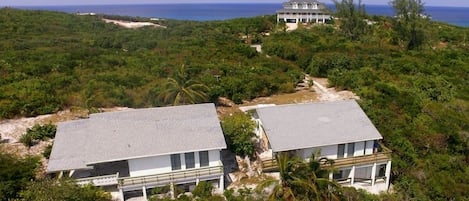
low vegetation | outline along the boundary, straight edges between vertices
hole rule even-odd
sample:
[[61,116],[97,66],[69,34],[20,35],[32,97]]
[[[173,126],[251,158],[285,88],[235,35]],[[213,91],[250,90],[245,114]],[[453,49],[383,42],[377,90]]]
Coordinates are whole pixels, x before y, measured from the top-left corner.
[[37,124],[32,127],[33,128],[28,128],[25,134],[23,134],[19,140],[19,141],[25,145],[25,146],[30,147],[37,143],[37,141],[42,141],[50,139],[54,139],[56,132],[56,125],[49,123],[50,124],[45,124],[43,125]]
[[255,122],[251,120],[251,117],[247,114],[239,112],[226,117],[222,121],[222,126],[225,137],[228,147],[231,151],[237,155],[244,157],[245,156],[255,156],[255,143],[253,138],[255,137],[254,129],[256,128]]
[[[367,15],[357,11],[357,20],[336,20],[334,25],[309,26],[285,33],[281,27],[277,27],[274,16],[207,22],[177,21],[170,20],[162,22],[168,29],[148,28],[132,30],[105,23],[95,16],[78,16],[46,11],[24,11],[7,8],[0,9],[0,119],[49,113],[73,106],[92,108],[118,106],[143,107],[216,101],[218,97],[226,97],[238,103],[257,97],[294,91],[295,84],[303,78],[303,73],[329,78],[331,86],[351,90],[361,97],[360,104],[384,138],[385,145],[393,150],[393,166],[392,173],[393,193],[376,196],[350,189],[343,189],[340,199],[355,200],[461,200],[469,198],[469,80],[469,45],[467,40],[469,29],[423,19],[419,0],[394,0],[397,18]],[[37,159],[29,157],[22,159],[0,153],[0,200],[19,199],[23,190],[35,188],[28,187],[37,166]],[[223,119],[223,126],[231,150],[240,155],[253,155],[250,129],[255,127],[247,121],[249,117],[238,114]],[[175,92],[197,83],[196,90],[190,94],[199,94],[197,98],[176,98]],[[226,191],[224,196],[237,200],[256,200],[249,192],[235,197],[234,192]],[[53,137],[47,134],[31,134],[24,142]],[[259,53],[248,46],[252,43],[262,43],[264,53]],[[309,191],[297,191],[298,196],[314,195]],[[362,28],[345,23],[363,25],[360,20],[371,22]],[[401,10],[415,4],[414,10]],[[344,9],[351,4],[342,4]]]

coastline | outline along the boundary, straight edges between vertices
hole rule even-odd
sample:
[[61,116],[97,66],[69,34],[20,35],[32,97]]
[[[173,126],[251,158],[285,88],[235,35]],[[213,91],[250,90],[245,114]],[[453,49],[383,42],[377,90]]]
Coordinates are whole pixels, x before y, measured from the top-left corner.
[[[204,21],[225,20],[229,19],[270,15],[274,15],[281,7],[281,3],[206,3],[202,4],[136,4],[114,5],[87,5],[65,6],[18,6],[14,8],[29,10],[46,10],[70,13],[84,12],[85,13],[95,13],[107,15],[112,15],[155,18],[181,20]],[[455,7],[447,6],[443,7],[425,6],[426,13],[431,16],[433,21],[448,23],[454,25],[464,27],[469,27],[469,7]],[[387,5],[366,5],[366,12],[371,15],[394,16],[392,8]],[[327,6],[333,9],[334,5],[328,4]]]

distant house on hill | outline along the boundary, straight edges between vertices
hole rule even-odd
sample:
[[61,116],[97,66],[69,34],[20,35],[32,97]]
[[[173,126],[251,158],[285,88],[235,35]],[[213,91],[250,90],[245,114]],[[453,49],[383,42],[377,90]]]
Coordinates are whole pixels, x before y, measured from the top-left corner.
[[198,104],[181,106],[129,110],[125,111],[91,114],[89,119],[84,119],[59,123],[47,170],[48,173],[75,178],[79,184],[91,184],[102,187],[117,199],[124,200],[134,196],[147,198],[147,194],[155,187],[170,185],[173,190],[175,185],[187,191],[192,190],[199,181],[210,181],[222,191],[224,187],[224,174],[219,151],[226,148],[224,137],[214,104]]
[[288,24],[291,23],[295,24],[302,23],[326,23],[331,18],[330,13],[325,4],[320,2],[316,0],[292,0],[283,3],[283,9],[277,11],[277,21],[280,22],[282,21]]
[[268,167],[268,164],[274,163],[275,155],[283,152],[307,160],[314,152],[320,152],[320,158],[326,158],[335,160],[333,167],[337,169],[337,173],[331,173],[329,177],[346,186],[361,188],[373,193],[377,193],[388,190],[390,178],[391,164],[390,151],[377,143],[382,137],[355,100],[317,103],[284,105],[259,107],[255,110],[253,116],[258,123],[257,135],[261,138],[261,146],[267,153],[263,159],[264,169],[269,168],[276,169],[275,165]]

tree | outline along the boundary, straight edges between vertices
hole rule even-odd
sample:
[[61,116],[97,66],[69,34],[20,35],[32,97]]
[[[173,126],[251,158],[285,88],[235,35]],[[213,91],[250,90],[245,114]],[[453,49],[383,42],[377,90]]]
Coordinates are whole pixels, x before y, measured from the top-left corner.
[[427,39],[425,33],[429,20],[428,16],[424,15],[424,3],[420,0],[392,0],[390,3],[392,6],[396,15],[394,22],[393,28],[396,34],[398,40],[409,50],[417,49],[421,47]]
[[[336,182],[329,180],[329,175],[333,170],[331,165],[335,162],[334,161],[326,158],[318,158],[319,153],[313,153],[308,162],[302,163],[303,167],[298,170],[304,170],[296,176],[303,179],[297,181],[306,186],[308,186],[305,193],[307,197],[311,200],[320,200],[337,201],[341,198],[339,196],[341,188]],[[325,168],[321,167],[321,164],[329,164],[329,168]]]
[[306,162],[297,157],[289,157],[287,153],[282,153],[276,156],[280,175],[280,182],[275,179],[270,179],[266,180],[259,185],[257,189],[258,191],[263,190],[268,187],[273,187],[272,191],[269,196],[269,200],[313,200],[317,201],[330,200],[339,201],[340,187],[337,183],[328,179],[331,169],[325,169],[321,167],[321,164],[326,163],[333,163],[332,160],[317,158],[315,154],[313,154],[308,162]]
[[355,5],[354,0],[342,0],[339,2],[338,0],[334,0],[336,11],[335,16],[340,18],[340,28],[343,34],[352,40],[359,40],[361,35],[365,34],[367,31],[367,23],[364,18],[367,16],[364,5],[363,5],[361,0],[359,0],[357,5]]
[[255,122],[251,120],[251,118],[248,114],[242,113],[235,113],[227,117],[223,118],[222,125],[223,131],[226,137],[227,142],[229,149],[238,155],[243,156],[252,156],[255,151],[255,145],[253,141],[255,125]]
[[64,200],[71,201],[111,201],[111,195],[99,188],[92,185],[80,186],[73,181],[74,180],[62,179],[57,181],[55,180],[45,179],[47,180],[37,181],[31,182],[27,187],[27,188],[20,193],[21,197],[21,200],[29,201],[30,200],[39,200],[60,201]]
[[206,181],[202,181],[200,182],[199,182],[192,192],[193,195],[198,198],[203,200],[206,199],[210,198],[212,195],[212,193],[213,187],[211,183]]
[[176,73],[173,78],[168,78],[166,82],[163,87],[163,90],[159,96],[165,104],[177,105],[181,105],[199,103],[204,102],[208,100],[208,95],[204,92],[208,91],[208,87],[205,85],[200,83],[193,79],[190,79],[189,75],[185,69],[183,65]]
[[39,158],[35,157],[17,158],[16,156],[9,154],[0,152],[0,201],[6,201],[12,199],[18,198],[18,194],[27,184],[31,180],[35,178],[35,174],[36,170],[39,165]]

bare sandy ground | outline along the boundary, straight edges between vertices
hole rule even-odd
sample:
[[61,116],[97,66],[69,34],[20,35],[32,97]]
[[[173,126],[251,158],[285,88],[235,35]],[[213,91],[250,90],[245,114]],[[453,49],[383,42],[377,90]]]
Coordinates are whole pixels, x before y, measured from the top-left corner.
[[328,88],[328,82],[327,78],[310,78],[313,82],[314,83],[312,87],[314,90],[318,95],[317,101],[322,101],[326,101],[324,102],[331,101],[345,100],[352,99],[357,99],[355,100],[361,99],[351,91],[342,90],[344,91],[338,91],[334,88]]
[[[323,102],[343,100],[354,99],[358,100],[360,98],[353,93],[354,92],[343,90],[339,91],[332,87],[328,87],[328,79],[324,78],[310,77],[309,75],[305,75],[305,78],[302,83],[298,84],[297,88],[295,93],[282,94],[274,95],[267,97],[261,97],[254,99],[250,101],[247,101],[242,104],[237,105],[227,99],[222,98],[221,101],[225,106],[218,107],[217,110],[220,116],[228,115],[235,112],[239,112],[241,110],[238,108],[248,108],[251,106],[259,105],[276,104],[278,105],[283,104],[308,103],[313,102]],[[309,82],[313,82],[313,86],[310,86]]]
[[113,23],[120,26],[127,28],[134,29],[143,27],[148,26],[156,27],[161,28],[168,28],[165,26],[149,22],[134,22],[117,20],[104,19],[103,17],[103,21],[104,21],[107,23]]

